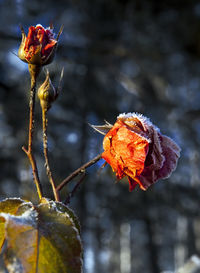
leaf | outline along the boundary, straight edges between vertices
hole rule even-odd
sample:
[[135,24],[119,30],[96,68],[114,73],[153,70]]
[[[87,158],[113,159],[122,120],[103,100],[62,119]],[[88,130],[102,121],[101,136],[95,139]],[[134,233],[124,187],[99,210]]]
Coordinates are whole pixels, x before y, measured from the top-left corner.
[[64,205],[60,203],[42,199],[42,201],[39,205],[35,206],[25,203],[21,205],[18,211],[19,216],[3,213],[2,216],[6,222],[5,228],[6,232],[6,238],[7,244],[4,253],[6,269],[11,273],[17,272],[20,273],[58,273],[82,273],[82,248],[80,238],[78,221],[73,212]]
[[80,234],[80,225],[79,221],[77,217],[72,210],[68,207],[61,203],[57,202],[56,204],[57,210],[58,208],[60,212],[69,214],[69,215],[72,219],[75,225],[79,232]]
[[[17,211],[21,204],[22,204],[26,201],[24,201],[18,198],[9,198],[11,199],[6,199],[1,202],[0,203],[0,213],[8,213],[12,215],[14,215],[18,212]],[[5,221],[4,217],[0,217],[0,254],[5,238]]]

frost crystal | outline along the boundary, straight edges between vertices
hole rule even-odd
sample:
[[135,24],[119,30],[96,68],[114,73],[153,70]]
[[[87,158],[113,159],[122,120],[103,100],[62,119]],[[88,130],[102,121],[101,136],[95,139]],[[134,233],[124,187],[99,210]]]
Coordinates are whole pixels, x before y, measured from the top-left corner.
[[118,115],[117,119],[123,119],[121,120],[132,118],[134,119],[135,118],[139,120],[144,126],[146,129],[149,126],[154,126],[158,131],[159,129],[154,125],[153,125],[149,118],[146,117],[140,113],[132,112],[132,113],[130,112],[128,113],[122,113],[119,115]]
[[1,215],[6,221],[7,223],[10,220],[16,221],[17,223],[21,225],[25,225],[29,224],[33,226],[35,226],[38,215],[37,211],[36,211],[32,208],[28,208],[23,214],[18,216],[12,215],[8,213],[0,213],[0,217]]
[[9,273],[19,273],[23,272],[23,268],[21,264],[18,262],[16,257],[13,257],[10,261],[9,259],[9,263],[6,265]]

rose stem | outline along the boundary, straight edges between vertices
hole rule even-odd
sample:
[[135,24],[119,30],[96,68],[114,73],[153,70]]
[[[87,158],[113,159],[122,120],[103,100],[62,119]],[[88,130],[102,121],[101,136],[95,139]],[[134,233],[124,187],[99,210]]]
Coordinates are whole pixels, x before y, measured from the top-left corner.
[[64,204],[67,204],[65,205],[69,204],[71,199],[74,195],[80,185],[83,181],[86,175],[85,171],[84,173],[81,177],[80,179],[76,184],[73,189],[68,195],[65,201],[64,200]]
[[42,110],[42,114],[43,132],[43,150],[45,159],[45,163],[46,171],[49,181],[51,184],[53,191],[54,197],[56,201],[60,201],[60,198],[58,190],[56,188],[55,184],[51,171],[49,163],[48,148],[47,128],[48,124],[47,112],[47,108],[43,107]]
[[[39,199],[41,199],[43,195],[42,191],[42,187],[40,183],[37,166],[36,163],[35,159],[33,155],[32,148],[33,139],[34,125],[34,119],[35,105],[35,101],[36,85],[37,73],[32,73],[30,72],[31,78],[30,100],[29,103],[30,112],[29,119],[29,130],[28,145],[28,149],[26,149],[23,145],[22,149],[27,155],[29,159],[32,169],[33,176],[37,191]],[[31,70],[31,68],[29,66],[29,71],[32,71]]]
[[94,164],[101,159],[102,154],[99,154],[88,162],[84,164],[79,168],[72,173],[68,176],[57,186],[56,191],[60,191],[63,187],[75,177],[79,174],[85,172],[85,169]]

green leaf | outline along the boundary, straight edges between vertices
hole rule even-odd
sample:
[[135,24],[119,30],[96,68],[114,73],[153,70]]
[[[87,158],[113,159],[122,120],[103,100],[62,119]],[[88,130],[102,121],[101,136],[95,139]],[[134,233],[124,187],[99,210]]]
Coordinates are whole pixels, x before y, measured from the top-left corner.
[[21,205],[18,211],[19,216],[3,213],[2,216],[5,219],[6,223],[5,227],[7,244],[4,253],[6,269],[7,269],[9,273],[13,272],[26,273],[58,273],[78,273],[82,272],[82,249],[77,219],[72,211],[62,204],[57,202],[49,201],[44,198],[39,205],[35,206],[25,203]]
[[[0,203],[0,213],[8,213],[12,215],[14,215],[18,212],[17,211],[21,204],[26,202],[18,198],[8,198],[10,199],[6,199],[1,202]],[[0,215],[0,254],[5,238],[5,221],[4,217],[1,217]]]
[[72,219],[72,220],[74,223],[79,232],[79,234],[81,230],[79,221],[77,217],[74,213],[72,209],[71,209],[65,205],[59,202],[56,202],[56,206],[59,211],[63,213],[67,213]]

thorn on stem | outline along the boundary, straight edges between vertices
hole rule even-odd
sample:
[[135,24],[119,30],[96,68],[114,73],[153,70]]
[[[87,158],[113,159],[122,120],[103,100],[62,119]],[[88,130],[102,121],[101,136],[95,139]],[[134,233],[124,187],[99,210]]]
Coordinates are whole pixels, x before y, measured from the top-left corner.
[[63,31],[64,27],[64,25],[61,25],[60,29],[57,35],[56,40],[58,41],[59,38]]
[[28,155],[29,152],[28,151],[24,146],[22,146],[22,150]]
[[21,32],[21,33],[25,34],[25,32],[23,27],[20,23],[19,25]]

